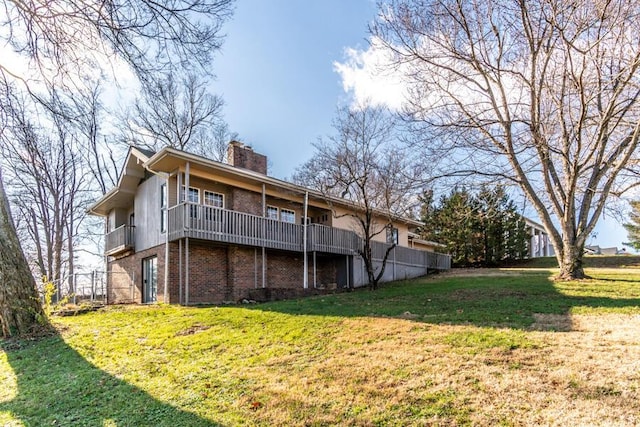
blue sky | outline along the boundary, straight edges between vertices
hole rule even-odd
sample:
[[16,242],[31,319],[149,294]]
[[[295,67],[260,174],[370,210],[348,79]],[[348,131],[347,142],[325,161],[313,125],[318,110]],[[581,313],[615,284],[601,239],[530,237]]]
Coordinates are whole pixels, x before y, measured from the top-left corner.
[[[252,146],[255,150],[268,156],[270,175],[280,178],[287,177],[314,153],[312,144],[318,137],[332,133],[331,123],[336,107],[350,102],[351,94],[345,91],[342,80],[368,78],[362,74],[345,76],[337,72],[335,64],[352,62],[369,47],[367,27],[377,14],[374,0],[237,0],[234,18],[226,25],[227,38],[222,50],[215,58],[213,71],[218,76],[212,91],[223,96],[225,103],[225,117],[232,131],[239,132],[242,141]],[[587,242],[605,247],[614,246],[621,248],[627,234],[615,218],[608,216],[601,220],[596,230],[597,237]],[[380,92],[393,91],[393,86],[385,87],[389,82],[377,80],[368,84]],[[388,99],[388,92],[380,96]],[[368,58],[364,62],[376,62]]]
[[225,99],[225,117],[232,130],[238,132],[244,142],[253,146],[255,150],[268,156],[271,175],[280,178],[290,176],[294,169],[310,157],[313,151],[311,144],[319,137],[331,132],[331,121],[338,104],[348,102],[339,74],[334,71],[333,63],[344,59],[346,47],[367,48],[367,24],[375,17],[376,8],[373,0],[238,0],[234,17],[226,26],[227,38],[222,51],[213,63],[217,79],[214,90]]

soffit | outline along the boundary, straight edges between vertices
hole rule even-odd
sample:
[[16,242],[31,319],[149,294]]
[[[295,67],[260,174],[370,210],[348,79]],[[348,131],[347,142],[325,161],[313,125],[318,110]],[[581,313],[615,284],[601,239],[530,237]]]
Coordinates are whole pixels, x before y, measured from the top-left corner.
[[119,208],[127,209],[133,205],[136,191],[140,182],[145,176],[144,161],[149,160],[145,153],[135,147],[131,147],[128,153],[118,181],[118,185],[105,194],[88,209],[89,213],[100,216],[107,216],[111,210]]
[[[187,163],[189,163],[189,171],[190,175],[212,180],[256,192],[261,192],[264,184],[266,195],[302,203],[307,192],[310,206],[325,209],[330,208],[327,198],[320,192],[274,178],[249,170],[236,167],[204,158],[196,155],[171,148],[165,148],[148,159],[145,165],[152,171],[171,174],[177,171],[185,172]],[[346,200],[331,197],[330,203],[351,210],[360,210],[357,205]],[[394,220],[413,226],[424,225],[420,222],[409,218],[394,217]],[[386,216],[379,211],[378,215]]]

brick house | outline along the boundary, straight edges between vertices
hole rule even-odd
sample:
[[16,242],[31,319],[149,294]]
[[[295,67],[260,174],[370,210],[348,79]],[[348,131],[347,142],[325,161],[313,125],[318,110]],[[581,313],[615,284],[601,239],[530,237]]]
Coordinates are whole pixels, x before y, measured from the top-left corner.
[[[106,218],[105,254],[107,258],[107,299],[109,303],[132,302],[162,302],[186,304],[233,302],[246,298],[263,299],[300,295],[324,288],[356,287],[366,285],[366,273],[357,249],[363,244],[348,216],[342,214],[358,208],[343,199],[328,200],[318,192],[267,176],[267,158],[239,142],[232,141],[228,150],[228,165],[172,148],[165,148],[156,153],[134,147],[129,149],[117,186],[100,198],[88,212]],[[389,258],[383,281],[422,276],[430,269],[449,269],[449,256],[409,248],[410,231],[422,224],[409,218],[381,218],[388,226],[387,232],[376,237],[373,254],[381,254],[392,239],[397,245]]]

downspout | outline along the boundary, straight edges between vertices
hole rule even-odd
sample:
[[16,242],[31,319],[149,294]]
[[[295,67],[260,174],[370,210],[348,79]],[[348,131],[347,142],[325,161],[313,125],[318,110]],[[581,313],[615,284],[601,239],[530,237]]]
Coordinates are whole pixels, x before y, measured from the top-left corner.
[[163,303],[168,303],[168,291],[169,269],[169,226],[168,222],[169,216],[169,179],[170,175],[168,173],[165,180],[165,188],[166,194],[164,195],[166,204],[165,208],[166,210],[165,237],[165,247],[164,270],[164,288]]
[[188,236],[185,240],[185,305],[189,305],[189,239]]
[[[114,278],[110,277],[108,257],[105,253],[103,257],[104,261],[105,277],[107,282],[105,296],[107,306],[110,302],[109,299],[109,295],[110,285],[113,286],[113,279]],[[108,214],[105,221],[104,227],[105,233],[104,231],[105,244],[106,246],[106,236],[109,231],[108,224],[109,226],[109,219]]]
[[[185,242],[185,305],[189,305],[189,266],[189,237],[186,237]],[[191,217],[191,207],[189,199],[190,177],[190,162],[186,162],[185,173],[185,199],[188,203],[187,204],[188,208],[187,210],[188,214],[187,219],[190,225]]]
[[[179,242],[179,304],[183,304],[183,265],[182,261],[183,251],[183,240],[181,235]],[[178,172],[177,177],[177,198],[178,206],[181,202],[180,197],[182,185],[182,173]],[[185,210],[184,205],[179,209],[182,209],[183,223],[183,228],[182,232],[185,233]]]
[[303,255],[304,259],[303,270],[303,285],[304,289],[308,289],[309,285],[308,280],[308,269],[307,246],[307,225],[308,203],[308,191],[305,193],[303,215]]
[[[166,204],[167,222],[165,225],[166,228],[165,233],[165,246],[164,269],[164,281],[163,302],[167,304],[168,296],[168,289],[169,267],[169,230],[168,223],[169,197],[169,179],[171,174],[154,170],[145,164],[143,164],[144,169],[157,176],[165,178],[166,198]],[[178,196],[180,189],[178,180]]]
[[[266,249],[264,245],[264,237],[265,229],[263,226],[262,257],[262,288],[266,288]],[[263,218],[266,218],[266,186],[263,182],[262,187],[262,208],[263,212],[262,214]]]

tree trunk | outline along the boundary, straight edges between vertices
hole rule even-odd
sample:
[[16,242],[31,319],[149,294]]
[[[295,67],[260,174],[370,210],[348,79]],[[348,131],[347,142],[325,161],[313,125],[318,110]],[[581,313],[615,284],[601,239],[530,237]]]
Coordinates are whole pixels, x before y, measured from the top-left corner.
[[368,286],[370,290],[375,290],[377,287],[377,283],[375,279],[375,275],[372,256],[372,251],[369,240],[365,239],[364,248],[360,254],[362,257],[365,264],[365,268],[367,273],[368,282]]
[[42,308],[36,287],[35,281],[25,258],[16,233],[2,181],[2,176],[0,172],[0,328],[3,338],[32,332],[42,326],[47,326],[46,317]]
[[563,241],[563,245],[562,252],[558,252],[556,256],[560,267],[560,272],[557,279],[562,280],[578,280],[587,278],[583,266],[583,245],[572,244],[571,242]]

